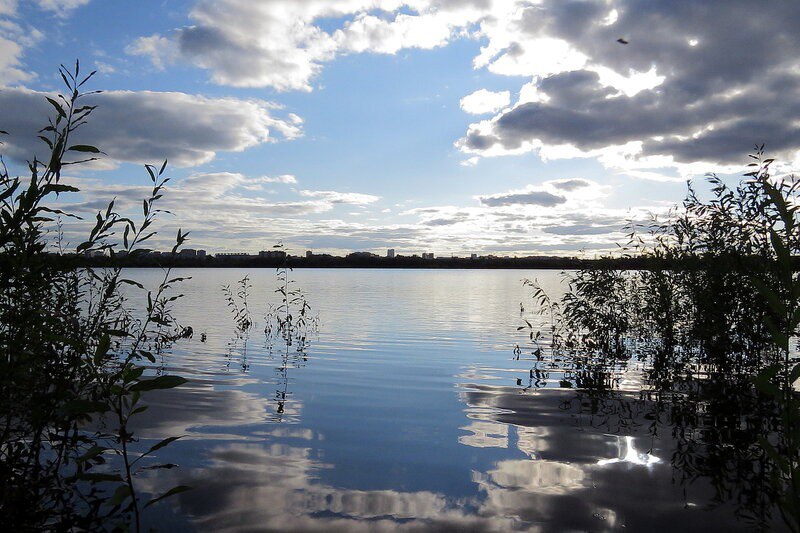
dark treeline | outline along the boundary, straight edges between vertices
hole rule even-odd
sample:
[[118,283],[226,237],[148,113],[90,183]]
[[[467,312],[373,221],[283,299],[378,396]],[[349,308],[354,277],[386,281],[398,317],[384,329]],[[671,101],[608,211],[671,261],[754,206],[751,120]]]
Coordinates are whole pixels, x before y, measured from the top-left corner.
[[[765,267],[764,259],[757,256],[745,257],[738,256],[722,257],[716,255],[674,258],[647,256],[606,257],[594,259],[548,256],[510,257],[483,257],[477,258],[443,257],[431,259],[412,256],[400,256],[392,258],[373,256],[334,256],[325,254],[307,257],[288,256],[288,264],[293,268],[310,268],[453,269],[553,269],[562,270],[603,269],[626,270],[703,270],[714,264],[724,263],[727,268],[750,270]],[[79,255],[51,255],[52,260],[68,268],[81,266],[154,268],[173,267],[202,268],[279,268],[285,265],[284,259],[254,256],[244,257],[212,256],[200,257],[170,256],[166,254],[151,256],[144,253],[130,256],[87,257]],[[800,271],[800,256],[793,256],[792,261],[793,270]]]

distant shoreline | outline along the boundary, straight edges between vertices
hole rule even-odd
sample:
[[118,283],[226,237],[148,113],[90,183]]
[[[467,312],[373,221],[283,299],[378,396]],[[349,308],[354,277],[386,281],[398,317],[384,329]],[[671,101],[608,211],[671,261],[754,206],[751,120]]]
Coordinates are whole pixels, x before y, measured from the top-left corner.
[[[67,267],[79,267],[178,268],[276,268],[287,266],[294,269],[310,268],[413,269],[444,269],[477,270],[505,269],[510,270],[568,270],[593,269],[638,270],[688,269],[699,268],[709,262],[726,264],[730,268],[763,268],[764,261],[758,258],[722,258],[718,257],[698,258],[688,261],[678,261],[649,257],[635,257],[590,259],[551,257],[537,257],[507,258],[495,257],[463,258],[444,257],[432,259],[428,258],[400,256],[392,258],[380,257],[343,257],[318,255],[307,257],[268,258],[255,256],[241,257],[183,257],[179,255],[169,256],[165,254],[157,257],[142,255],[131,257],[108,256],[100,257],[70,256],[51,256],[53,260]],[[800,258],[795,258],[794,269],[800,271]]]

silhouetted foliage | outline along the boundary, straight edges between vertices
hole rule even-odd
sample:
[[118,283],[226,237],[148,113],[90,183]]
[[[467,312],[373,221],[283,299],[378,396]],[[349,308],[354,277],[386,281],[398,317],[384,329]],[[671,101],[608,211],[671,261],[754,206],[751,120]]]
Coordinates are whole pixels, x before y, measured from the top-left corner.
[[[648,270],[583,269],[567,276],[569,288],[562,300],[553,302],[535,281],[524,282],[533,289],[534,311],[542,316],[546,326],[541,329],[527,321],[534,362],[527,388],[543,387],[552,382],[578,389],[577,397],[563,407],[591,415],[594,423],[620,433],[644,426],[652,435],[668,427],[677,442],[672,462],[685,482],[703,477],[713,482],[717,502],[734,501],[741,517],[767,529],[775,508],[790,530],[800,531],[800,398],[794,385],[800,377],[800,364],[791,345],[800,324],[800,280],[793,267],[794,256],[800,252],[800,227],[797,215],[797,182],[794,177],[774,178],[769,171],[773,160],[763,158],[763,147],[758,147],[745,179],[733,189],[711,174],[711,199],[701,200],[691,185],[682,209],[673,211],[666,222],[655,221],[647,228],[630,227],[625,253],[659,260]],[[634,368],[643,372],[642,384],[634,394],[622,387],[622,379]]]
[[[182,280],[165,271],[163,281],[153,291],[124,276],[121,269],[69,268],[69,261],[52,261],[48,252],[48,227],[56,223],[55,217],[77,217],[54,208],[51,202],[60,195],[79,191],[61,180],[65,167],[95,160],[102,152],[94,146],[70,143],[73,135],[86,121],[96,106],[84,105],[82,88],[94,73],[82,77],[78,62],[74,69],[60,68],[66,92],[48,100],[55,115],[39,133],[50,153],[45,161],[34,159],[28,163],[30,178],[11,177],[4,162],[0,171],[0,398],[0,519],[6,531],[139,529],[141,509],[188,487],[176,487],[148,501],[136,493],[135,476],[141,471],[176,466],[151,463],[151,454],[181,437],[168,437],[143,451],[130,428],[131,418],[148,408],[142,401],[147,391],[177,387],[187,380],[162,372],[154,378],[148,370],[158,354],[184,333],[171,314],[171,305],[180,295],[170,295],[171,288]],[[134,256],[141,245],[156,234],[152,227],[160,211],[157,207],[167,181],[164,165],[146,166],[152,185],[152,194],[142,202],[142,219],[137,222],[116,212],[114,200],[98,214],[87,240],[76,246],[77,253],[123,249]],[[127,305],[126,293],[144,291],[147,303],[143,313],[134,313]],[[187,235],[178,230],[174,251],[185,241]],[[58,241],[59,254],[65,254],[63,239]]]

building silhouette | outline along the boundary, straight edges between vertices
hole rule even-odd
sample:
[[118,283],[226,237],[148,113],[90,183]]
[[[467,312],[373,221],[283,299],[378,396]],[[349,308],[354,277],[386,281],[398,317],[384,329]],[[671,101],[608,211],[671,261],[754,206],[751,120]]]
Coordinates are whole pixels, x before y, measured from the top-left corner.
[[262,258],[277,259],[282,259],[286,257],[286,252],[282,250],[270,250],[268,251],[259,251],[258,257]]

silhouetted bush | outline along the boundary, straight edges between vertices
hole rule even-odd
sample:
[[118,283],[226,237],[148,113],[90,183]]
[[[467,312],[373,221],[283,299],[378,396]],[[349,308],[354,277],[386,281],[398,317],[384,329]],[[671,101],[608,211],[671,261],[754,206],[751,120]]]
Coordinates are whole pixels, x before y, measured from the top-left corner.
[[[773,160],[763,158],[763,145],[753,156],[752,169],[735,189],[711,174],[711,199],[702,201],[691,186],[681,209],[673,211],[665,222],[654,220],[648,228],[630,227],[625,253],[653,260],[647,270],[623,271],[612,268],[579,270],[567,276],[569,288],[562,300],[552,301],[535,281],[525,281],[533,290],[534,307],[545,319],[546,327],[540,330],[528,321],[525,327],[534,343],[536,359],[529,387],[545,387],[551,374],[558,373],[561,386],[579,388],[577,406],[618,429],[646,422],[654,435],[662,422],[671,428],[678,444],[672,463],[690,480],[702,477],[712,480],[719,502],[736,501],[740,515],[763,528],[769,524],[771,511],[777,507],[785,524],[796,532],[800,527],[800,398],[793,384],[800,378],[800,364],[791,345],[800,324],[800,279],[793,266],[800,250],[800,226],[797,214],[797,182],[794,177],[774,178],[769,171]],[[622,375],[630,363],[645,364],[645,382],[637,400],[618,392]]]
[[[29,178],[11,177],[3,161],[0,173],[0,381],[0,522],[7,531],[139,528],[140,509],[187,487],[175,487],[166,494],[145,502],[135,491],[134,476],[139,470],[175,466],[151,464],[150,454],[178,438],[170,437],[145,450],[139,450],[129,419],[147,408],[141,401],[148,390],[172,388],[187,380],[161,372],[157,378],[149,375],[157,353],[182,335],[169,309],[176,297],[169,294],[170,288],[181,280],[166,272],[162,283],[151,291],[124,276],[120,269],[71,268],[68,260],[54,262],[48,253],[48,229],[56,223],[56,217],[76,217],[52,207],[54,198],[79,190],[61,180],[64,168],[95,160],[101,153],[97,147],[71,143],[75,132],[84,124],[96,106],[84,105],[82,88],[94,73],[82,78],[78,62],[73,70],[60,68],[66,92],[48,100],[55,115],[39,133],[50,152],[46,160],[28,162]],[[152,194],[143,200],[142,219],[137,222],[116,212],[113,200],[98,216],[87,240],[76,247],[79,254],[120,248],[134,255],[141,244],[151,238],[165,184],[165,163],[159,167],[146,166],[152,185]],[[147,309],[137,314],[126,305],[125,290],[146,291]],[[178,232],[175,251],[187,236]],[[63,239],[58,240],[59,255],[65,253]]]

